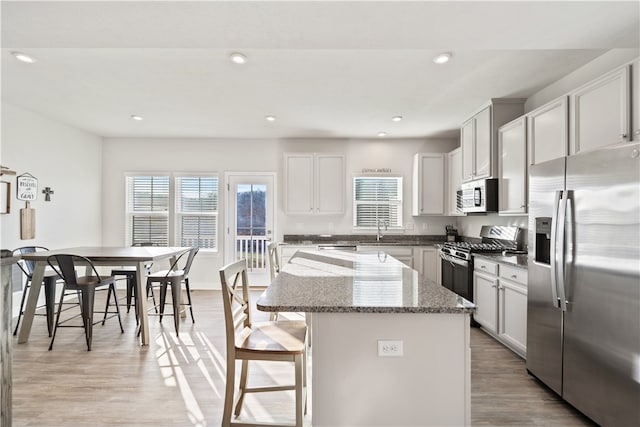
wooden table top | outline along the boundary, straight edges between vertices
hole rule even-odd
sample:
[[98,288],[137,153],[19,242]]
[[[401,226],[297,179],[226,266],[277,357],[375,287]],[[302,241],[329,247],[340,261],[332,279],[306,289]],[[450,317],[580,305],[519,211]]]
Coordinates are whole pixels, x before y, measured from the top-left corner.
[[46,261],[49,256],[59,254],[70,254],[83,256],[94,261],[152,261],[168,257],[177,255],[191,248],[188,247],[157,247],[76,247],[37,252],[21,255],[22,259],[36,261]]

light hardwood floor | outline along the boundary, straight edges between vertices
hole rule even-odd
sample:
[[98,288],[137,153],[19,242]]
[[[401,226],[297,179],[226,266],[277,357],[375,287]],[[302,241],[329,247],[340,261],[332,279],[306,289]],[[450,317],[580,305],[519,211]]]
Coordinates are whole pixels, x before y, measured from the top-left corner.
[[[172,318],[165,318],[161,325],[155,317],[150,318],[151,346],[140,347],[135,337],[135,315],[123,310],[124,334],[120,334],[116,319],[109,320],[105,326],[95,325],[92,351],[87,353],[82,329],[60,329],[52,352],[47,351],[49,341],[43,316],[36,317],[29,342],[19,345],[14,342],[13,379],[13,423],[14,427],[31,426],[219,426],[223,407],[225,345],[221,294],[217,291],[193,291],[196,324],[188,318],[182,320],[180,337],[176,339]],[[472,327],[472,425],[484,426],[588,426],[593,424],[559,399],[526,373],[524,362],[478,329]],[[247,396],[243,420],[280,421],[293,422],[293,392],[281,392],[263,396]],[[274,381],[283,384],[293,381],[293,367],[286,364],[259,363],[250,370],[250,379],[258,385]],[[256,319],[268,319],[267,313],[256,312]],[[305,425],[310,425],[311,417],[308,413]]]

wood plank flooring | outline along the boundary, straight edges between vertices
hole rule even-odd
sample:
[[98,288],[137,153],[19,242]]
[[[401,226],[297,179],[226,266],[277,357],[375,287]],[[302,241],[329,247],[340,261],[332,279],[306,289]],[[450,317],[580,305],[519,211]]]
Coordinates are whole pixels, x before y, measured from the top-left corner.
[[[13,380],[13,427],[49,426],[220,426],[224,398],[225,346],[221,295],[218,291],[193,291],[196,324],[192,324],[189,317],[182,320],[180,336],[176,339],[172,318],[165,318],[161,325],[156,317],[150,317],[151,346],[140,347],[135,336],[136,325],[133,310],[128,314],[123,310],[124,334],[120,334],[116,319],[108,320],[105,326],[95,325],[92,352],[87,352],[82,329],[60,329],[52,352],[47,351],[49,341],[44,317],[36,316],[29,343],[18,345],[14,337]],[[528,375],[523,361],[478,329],[472,327],[472,424],[479,426],[589,426],[594,425]],[[293,422],[293,392],[282,392],[260,396],[248,395],[241,420],[279,421]],[[285,384],[293,381],[293,367],[288,364],[260,363],[252,367],[250,378],[256,384],[278,383]],[[267,313],[255,312],[255,319],[268,319]],[[306,425],[311,425],[311,413],[306,418]]]

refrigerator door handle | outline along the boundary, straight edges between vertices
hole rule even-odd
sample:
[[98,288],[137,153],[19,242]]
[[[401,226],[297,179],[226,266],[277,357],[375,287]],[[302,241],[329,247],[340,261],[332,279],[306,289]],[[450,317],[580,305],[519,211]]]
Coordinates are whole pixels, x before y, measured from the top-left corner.
[[560,207],[562,195],[563,191],[555,191],[551,227],[551,233],[550,240],[551,238],[550,251],[550,273],[552,297],[553,306],[557,308],[561,308],[558,296],[557,279],[557,262],[556,258],[557,254],[557,237],[558,215]]
[[567,310],[565,286],[565,269],[566,239],[565,241],[566,233],[566,221],[568,197],[568,191],[564,191],[559,209],[558,218],[559,231],[558,232],[558,245],[560,249],[559,252],[556,248],[556,255],[560,258],[556,261],[557,267],[557,293],[559,304],[559,308],[563,311]]

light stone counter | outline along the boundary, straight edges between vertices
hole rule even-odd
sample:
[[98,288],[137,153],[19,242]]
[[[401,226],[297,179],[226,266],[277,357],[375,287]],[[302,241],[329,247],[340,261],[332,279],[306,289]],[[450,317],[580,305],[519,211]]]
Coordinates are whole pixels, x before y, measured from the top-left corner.
[[[470,426],[470,315],[475,306],[435,283],[421,283],[417,272],[382,252],[352,252],[299,250],[257,301],[258,309],[265,310],[311,312],[312,393],[311,410],[313,426]],[[401,351],[391,356],[380,353],[390,343]]]
[[445,288],[430,281],[425,282],[419,281],[418,273],[397,260],[379,251],[371,252],[353,252],[304,250],[296,253],[289,263],[284,265],[281,272],[257,302],[258,309],[263,311],[330,312],[407,313],[460,313],[473,311],[475,306],[463,298]]

